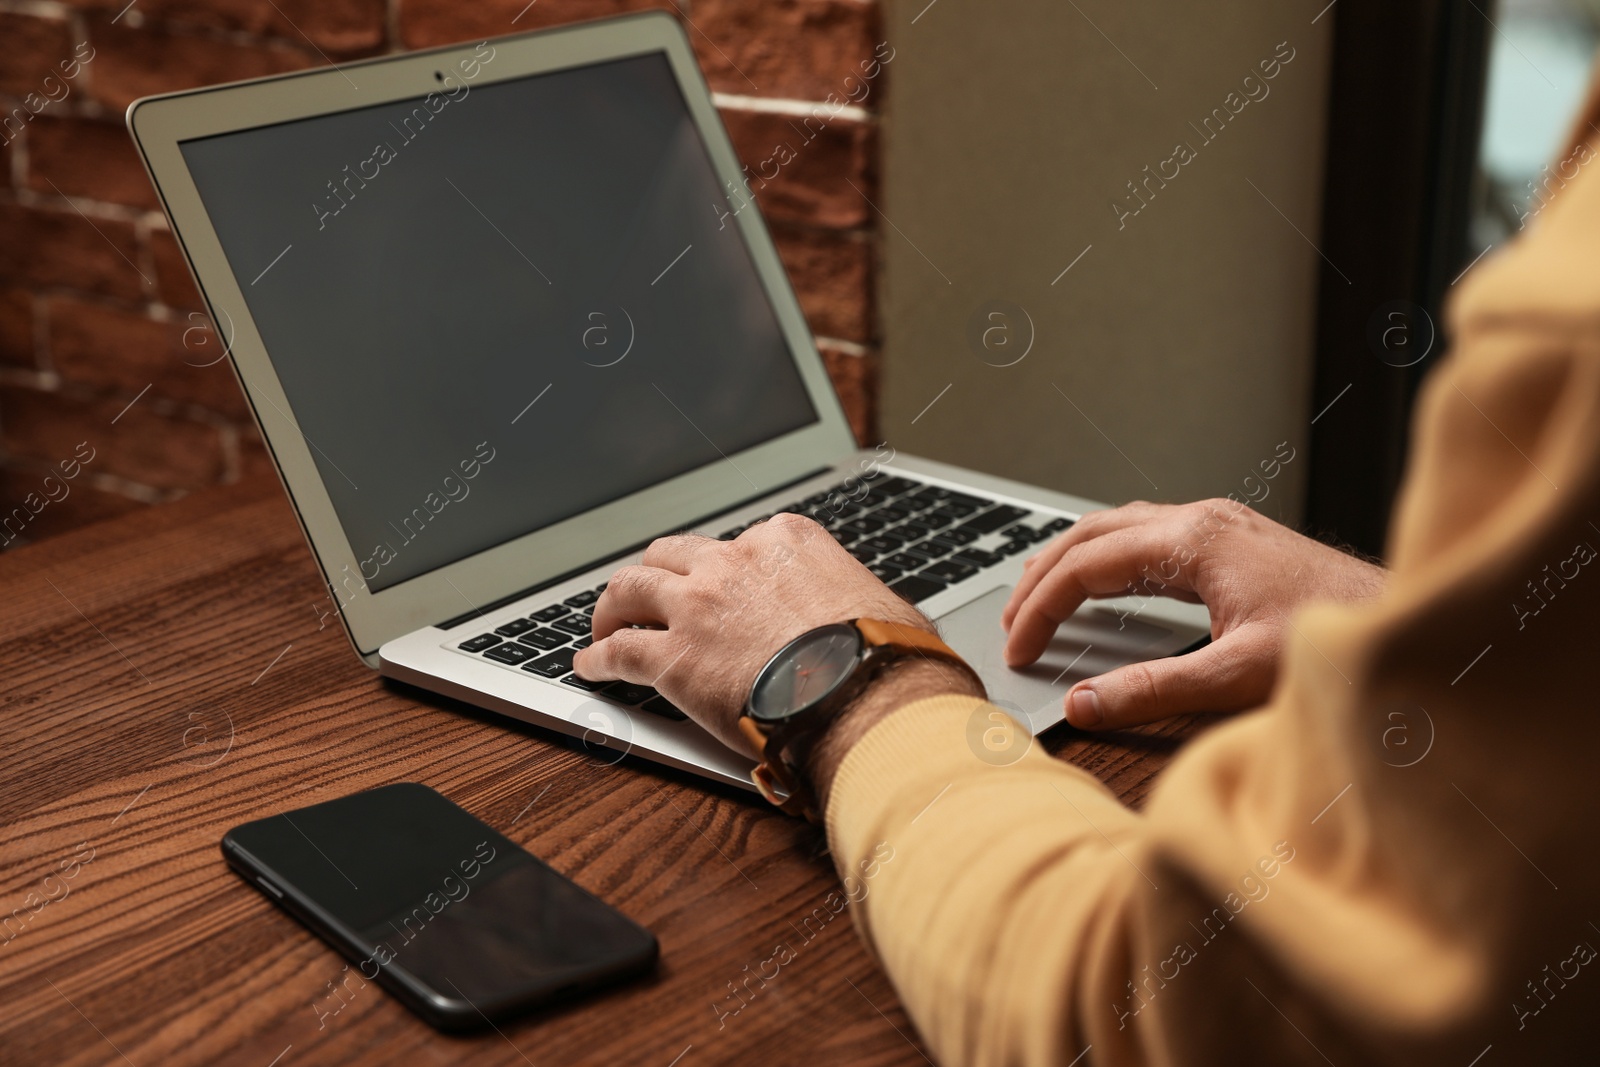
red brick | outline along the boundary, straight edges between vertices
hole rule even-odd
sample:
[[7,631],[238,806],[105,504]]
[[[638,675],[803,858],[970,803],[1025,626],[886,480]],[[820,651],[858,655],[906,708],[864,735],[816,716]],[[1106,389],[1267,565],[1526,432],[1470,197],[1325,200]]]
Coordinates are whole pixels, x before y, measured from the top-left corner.
[[120,122],[42,115],[32,121],[27,133],[28,186],[45,194],[54,192],[149,209],[160,206],[125,126]]
[[[139,0],[138,9],[146,19],[159,23],[274,36],[297,42],[308,41],[327,52],[346,53],[376,50],[384,43],[385,17],[384,0],[247,0]],[[114,16],[126,6],[126,0],[68,0],[76,7]]]
[[58,468],[35,469],[31,467],[0,470],[0,549],[17,547],[54,536],[147,506],[130,498],[101,490],[91,485],[84,471],[93,471],[94,463],[85,468],[80,466],[77,478],[66,479]]
[[819,348],[831,380],[843,406],[858,443],[865,446],[875,442],[875,416],[877,405],[877,362],[875,354],[857,355],[823,344]]
[[[694,27],[690,32],[694,49],[713,89],[733,93],[825,100],[832,94],[839,100],[874,109],[884,68],[874,57],[874,47],[880,42],[877,4],[854,0],[695,0],[690,12]],[[863,80],[863,72],[876,75]]]
[[871,223],[874,212],[863,196],[875,196],[876,126],[842,119],[822,111],[813,119],[763,112],[729,109],[721,113],[735,148],[745,168],[748,183],[766,217],[832,228],[853,228]]
[[318,65],[320,57],[280,45],[242,45],[209,37],[167,33],[147,28],[138,29],[98,20],[91,25],[89,37],[97,51],[91,67],[91,86],[94,97],[120,113],[134,100],[146,95],[263,76]]
[[809,229],[776,222],[771,228],[779,254],[814,334],[865,343],[872,338],[872,251],[863,234]]
[[142,275],[137,267],[138,247],[136,230],[131,223],[105,219],[88,220],[70,206],[38,208],[0,202],[0,231],[6,238],[0,245],[0,285],[8,283],[44,287],[68,287],[137,301],[142,295]]
[[31,295],[23,289],[0,290],[0,365],[37,370],[34,336],[33,300]]
[[70,23],[63,19],[38,17],[10,12],[0,12],[0,40],[5,44],[0,50],[0,94],[22,98],[33,92],[46,99],[47,91],[59,96],[62,90],[45,86],[45,77],[54,77],[59,84],[63,81],[61,63],[72,59],[75,40]]
[[193,404],[243,421],[250,417],[228,360],[211,361],[222,354],[222,347],[202,313],[165,323],[137,313],[56,297],[48,303],[49,341],[52,364],[64,381],[130,397],[151,386],[146,396]]
[[220,437],[214,428],[180,418],[168,418],[153,412],[148,396],[128,407],[134,396],[86,399],[18,387],[0,387],[0,440],[8,453],[54,464],[71,456],[80,442],[87,442],[96,452],[89,469],[160,489],[191,489],[219,483],[224,469]]
[[468,4],[457,0],[400,0],[400,40],[410,49],[468,41],[477,41],[488,37],[651,9],[677,10],[671,0],[538,0],[530,6],[527,0],[477,0]]
[[148,233],[156,274],[155,280],[161,301],[169,306],[184,310],[203,309],[204,306],[177,241],[167,229],[153,229]]

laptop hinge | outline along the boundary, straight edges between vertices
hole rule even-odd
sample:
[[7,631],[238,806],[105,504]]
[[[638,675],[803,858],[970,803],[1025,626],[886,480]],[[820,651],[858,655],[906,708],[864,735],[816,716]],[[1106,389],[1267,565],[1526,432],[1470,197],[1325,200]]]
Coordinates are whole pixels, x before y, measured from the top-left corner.
[[[641,550],[657,538],[653,537],[622,549],[611,556],[584,565],[494,601],[482,607],[435,624],[436,628],[447,630],[490,613],[505,605],[563,583],[578,575],[610,562],[621,559]],[[745,498],[731,505],[687,523],[683,528],[697,526],[779,492],[831,470],[830,465],[813,470],[763,492]]]

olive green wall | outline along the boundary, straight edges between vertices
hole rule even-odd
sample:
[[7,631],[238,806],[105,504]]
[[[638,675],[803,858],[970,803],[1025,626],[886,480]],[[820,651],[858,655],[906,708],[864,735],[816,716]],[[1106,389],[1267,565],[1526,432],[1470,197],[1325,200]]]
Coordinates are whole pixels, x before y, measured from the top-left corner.
[[[1116,503],[1138,498],[1174,501],[1228,493],[1257,498],[1266,513],[1294,522],[1303,501],[1316,283],[1324,111],[1333,11],[1312,22],[1324,3],[1230,0],[1208,5],[1092,0],[889,0],[883,37],[895,48],[883,135],[881,328],[885,343],[880,418],[884,437],[899,449]],[[1296,456],[1263,482],[1259,465],[1291,454]]]

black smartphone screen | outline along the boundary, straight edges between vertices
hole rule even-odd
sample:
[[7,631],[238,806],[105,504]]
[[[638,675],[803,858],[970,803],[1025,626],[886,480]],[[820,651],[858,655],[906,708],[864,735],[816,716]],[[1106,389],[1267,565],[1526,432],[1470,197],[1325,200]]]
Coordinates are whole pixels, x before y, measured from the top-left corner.
[[241,825],[224,836],[223,851],[229,863],[359,966],[365,979],[378,981],[437,1027],[458,1028],[477,1025],[648,970],[657,958],[655,937],[436,792],[419,784],[399,783]]

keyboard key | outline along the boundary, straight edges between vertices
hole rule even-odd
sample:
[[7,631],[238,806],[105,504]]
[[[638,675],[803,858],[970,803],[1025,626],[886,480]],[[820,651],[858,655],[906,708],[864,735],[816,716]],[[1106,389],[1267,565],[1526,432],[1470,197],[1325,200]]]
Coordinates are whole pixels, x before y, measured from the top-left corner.
[[642,709],[649,712],[674,720],[687,720],[687,715],[660,695],[643,702]]
[[938,527],[928,525],[918,520],[903,523],[887,532],[889,535],[901,538],[904,542],[909,542],[921,540],[934,533]]
[[1063,518],[1056,518],[1041,528],[1040,533],[1046,535],[1053,535],[1069,528],[1074,524],[1074,520]]
[[529,616],[532,621],[543,623],[548,623],[564,615],[569,614],[571,609],[561,604],[555,604],[540,610]]
[[957,527],[942,532],[932,539],[936,542],[942,542],[957,548],[967,545],[979,539],[980,534],[964,527]]
[[900,538],[881,534],[861,540],[856,547],[860,549],[866,549],[878,554],[894,552],[900,549],[904,543]]
[[993,566],[1003,561],[1005,556],[974,548],[967,548],[953,556],[953,560],[971,565],[981,569]]
[[604,687],[607,683],[603,681],[593,681],[582,678],[574,673],[567,675],[561,679],[562,683],[587,691],[595,691]]
[[859,546],[849,548],[850,554],[860,562],[864,564],[869,564],[876,559],[879,553],[870,549]]
[[658,695],[652,687],[619,681],[614,681],[604,686],[602,691],[608,696],[620,703],[630,705],[638,705]]
[[592,636],[586,635],[575,639],[570,646],[575,650],[577,650],[589,647],[592,643]]
[[1028,541],[1032,541],[1037,535],[1038,531],[1025,524],[1016,524],[1001,531],[1002,535],[1008,538]]
[[957,492],[950,492],[943,498],[946,506],[967,506],[975,509],[989,506],[993,501],[988,499]]
[[935,507],[946,497],[950,495],[950,491],[939,487],[929,486],[909,495],[906,499],[917,502],[924,507]]
[[1007,556],[1020,553],[1032,547],[1033,542],[1032,538],[1018,538],[1006,542],[997,547],[996,551]]
[[931,560],[940,558],[955,550],[958,546],[941,542],[935,539],[931,539],[912,546],[907,550]]
[[484,652],[485,657],[505,664],[514,665],[524,663],[537,655],[535,650],[515,642],[504,642]]
[[911,509],[905,508],[890,504],[878,508],[870,513],[870,517],[879,519],[889,524],[897,523],[909,517],[912,513]]
[[980,514],[963,524],[965,528],[972,529],[980,533],[991,533],[1018,520],[1031,514],[1029,510],[1011,505],[1001,505]]
[[855,533],[862,536],[870,535],[883,530],[888,524],[880,520],[866,516],[855,519],[843,525],[840,529],[844,531]]
[[467,652],[477,653],[501,643],[501,638],[493,634],[483,634],[463,642],[458,647]]
[[572,671],[573,650],[569,647],[523,665],[524,670],[553,680]]
[[918,576],[925,578],[934,578],[947,583],[954,583],[970,577],[978,572],[978,568],[969,564],[956,561],[952,559],[939,562],[926,569]]
[[534,624],[530,621],[521,617],[510,621],[503,625],[496,628],[495,633],[505,637],[514,637],[534,628]]
[[[896,580],[904,573],[904,569],[888,565],[884,563],[877,563],[870,566],[869,570],[880,580],[887,583]],[[921,561],[917,561],[919,566]]]
[[599,599],[599,593],[592,590],[587,590],[567,598],[562,602],[573,608],[582,608],[593,604]]
[[914,604],[926,599],[944,589],[944,584],[936,580],[916,575],[909,575],[901,578],[890,584],[889,588],[906,600]]
[[591,630],[591,618],[583,614],[576,614],[564,617],[555,621],[553,627],[570,634],[578,636],[589,634]]
[[520,636],[518,640],[523,643],[538,650],[547,652],[566,644],[570,639],[569,635],[547,627],[540,627]]
[[974,514],[979,510],[976,506],[952,503],[945,501],[930,514],[944,515],[954,520],[964,519]]
[[881,564],[906,570],[918,569],[926,565],[929,560],[908,552],[899,552],[882,559]]
[[957,516],[948,515],[936,510],[917,515],[915,522],[934,530],[945,528],[956,521]]
[[907,478],[894,477],[874,484],[874,489],[891,496],[898,496],[917,488],[920,484]]
[[844,528],[829,531],[836,541],[843,546],[848,546],[852,544],[862,536],[860,533]]

